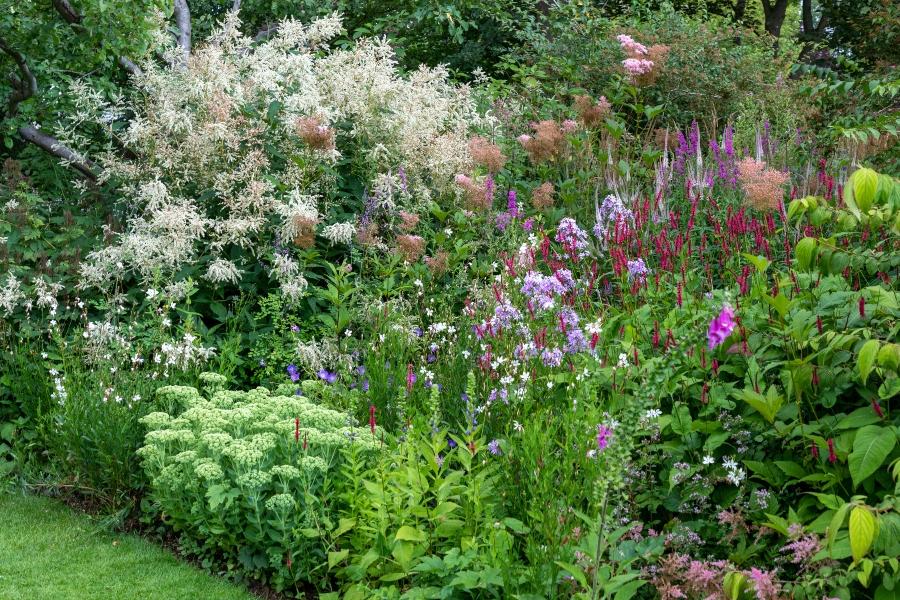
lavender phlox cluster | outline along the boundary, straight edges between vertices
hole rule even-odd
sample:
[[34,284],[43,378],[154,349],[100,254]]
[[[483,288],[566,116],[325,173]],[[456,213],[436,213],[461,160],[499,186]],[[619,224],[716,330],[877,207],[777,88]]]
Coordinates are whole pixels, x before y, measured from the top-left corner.
[[505,299],[496,305],[494,311],[494,315],[491,322],[494,327],[510,328],[513,323],[521,319],[521,312],[508,300]]
[[650,274],[650,269],[645,264],[642,258],[638,258],[633,260],[629,260],[627,263],[628,276],[630,281],[636,280],[641,281],[645,280],[648,274]]
[[598,206],[595,205],[596,223],[594,227],[594,232],[596,236],[602,240],[606,239],[609,225],[614,225],[618,223],[626,224],[633,221],[634,217],[633,211],[626,207],[620,198],[611,194],[605,197],[602,203]]
[[567,217],[560,221],[555,238],[556,241],[562,243],[568,252],[578,252],[580,256],[586,255],[586,249],[588,245],[588,236],[586,232],[580,228],[574,219]]
[[[552,308],[556,296],[564,294],[570,289],[564,276],[563,281],[556,275],[565,270],[561,269],[557,274],[551,275],[545,275],[539,272],[533,271],[528,272],[525,276],[521,292],[529,298],[537,309],[546,310]],[[571,272],[568,277],[571,278]]]

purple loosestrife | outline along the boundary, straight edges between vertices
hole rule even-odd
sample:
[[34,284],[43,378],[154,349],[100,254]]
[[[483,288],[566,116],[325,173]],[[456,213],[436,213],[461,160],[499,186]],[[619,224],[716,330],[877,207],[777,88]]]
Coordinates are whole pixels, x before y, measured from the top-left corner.
[[707,334],[708,340],[708,349],[712,350],[724,342],[727,337],[731,334],[736,325],[734,318],[734,311],[730,306],[724,305],[719,315],[711,320]]

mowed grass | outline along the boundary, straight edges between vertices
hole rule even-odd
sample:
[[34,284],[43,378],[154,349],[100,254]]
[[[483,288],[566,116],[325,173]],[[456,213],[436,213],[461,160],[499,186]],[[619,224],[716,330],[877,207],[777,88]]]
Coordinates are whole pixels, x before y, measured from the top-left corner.
[[86,516],[76,514],[60,503],[47,498],[0,493],[0,600],[115,600],[119,599],[164,600],[249,600],[255,597],[241,588],[218,579],[176,559],[173,555],[147,541],[133,535],[118,535],[101,530]]

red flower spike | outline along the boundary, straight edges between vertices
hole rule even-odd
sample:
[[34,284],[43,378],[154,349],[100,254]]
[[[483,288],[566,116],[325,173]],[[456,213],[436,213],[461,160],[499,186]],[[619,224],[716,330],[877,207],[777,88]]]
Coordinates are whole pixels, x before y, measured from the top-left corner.
[[834,442],[833,438],[829,438],[827,441],[829,455],[828,458],[829,462],[833,464],[837,462],[837,457],[835,453],[834,446]]
[[873,399],[871,403],[873,409],[879,418],[883,419],[884,417],[884,413],[877,400]]
[[295,443],[299,443],[299,435],[300,421],[298,416],[296,419],[295,417]]
[[861,318],[865,318],[865,301],[864,297],[861,296],[859,300],[859,314]]
[[815,442],[816,441],[812,441],[810,451],[811,449],[811,454],[814,459],[818,459],[819,457],[819,451],[818,447]]
[[374,404],[371,404],[369,408],[369,424],[371,432],[374,437],[375,434],[376,424],[376,420],[375,416],[376,408]]

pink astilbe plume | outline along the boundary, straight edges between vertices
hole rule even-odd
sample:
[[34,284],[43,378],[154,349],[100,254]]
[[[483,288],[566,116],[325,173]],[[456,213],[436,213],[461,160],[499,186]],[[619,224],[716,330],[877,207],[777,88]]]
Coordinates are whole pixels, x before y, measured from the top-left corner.
[[780,206],[784,196],[784,186],[789,180],[789,174],[767,167],[765,162],[756,160],[748,157],[743,159],[737,164],[738,180],[746,196],[746,200],[749,205],[759,210],[775,210]]
[[491,173],[496,173],[500,171],[507,161],[507,157],[502,152],[499,146],[482,137],[476,136],[471,139],[468,146],[469,152],[474,162],[479,165],[483,166]]

